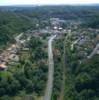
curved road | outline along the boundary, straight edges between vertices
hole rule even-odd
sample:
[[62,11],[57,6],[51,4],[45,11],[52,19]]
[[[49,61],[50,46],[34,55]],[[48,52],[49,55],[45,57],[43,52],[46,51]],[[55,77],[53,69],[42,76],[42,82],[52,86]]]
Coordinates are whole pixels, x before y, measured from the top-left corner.
[[45,92],[45,94],[43,100],[51,100],[52,90],[53,86],[54,72],[54,64],[53,57],[52,46],[52,42],[56,36],[56,35],[52,36],[51,36],[48,42],[48,59],[49,63],[48,74],[48,81],[47,86]]

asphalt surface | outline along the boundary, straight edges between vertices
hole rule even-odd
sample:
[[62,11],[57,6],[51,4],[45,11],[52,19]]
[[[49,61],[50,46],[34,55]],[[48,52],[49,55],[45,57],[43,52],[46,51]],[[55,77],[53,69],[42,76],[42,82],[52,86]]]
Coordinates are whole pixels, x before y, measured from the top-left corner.
[[98,43],[92,52],[88,57],[89,59],[93,57],[97,52],[99,48],[99,44]]
[[53,87],[54,73],[54,65],[53,56],[52,47],[52,43],[54,39],[56,36],[57,35],[52,35],[54,36],[51,36],[48,42],[48,59],[49,63],[48,72],[48,79],[47,86],[45,92],[45,96],[44,94],[43,100],[51,100],[52,93]]

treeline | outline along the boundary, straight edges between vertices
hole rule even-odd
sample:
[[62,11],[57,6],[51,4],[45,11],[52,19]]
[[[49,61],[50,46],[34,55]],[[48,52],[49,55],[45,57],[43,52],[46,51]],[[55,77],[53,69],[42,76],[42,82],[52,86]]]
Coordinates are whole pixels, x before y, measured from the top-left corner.
[[96,14],[98,15],[94,18],[88,19],[90,20],[84,21],[84,22],[82,26],[85,27],[95,28],[99,28],[99,14]]
[[64,6],[66,5],[62,6],[61,5],[57,6],[38,6],[30,7],[32,6],[28,7],[22,7],[24,8],[20,7],[9,7],[4,9],[7,9],[3,11],[8,11],[9,13],[9,11],[22,14],[25,15],[26,15],[33,18],[34,17],[38,18],[45,19],[52,17],[56,17],[64,19],[76,19],[81,18],[79,19],[84,18],[88,18],[93,17],[97,14],[95,13],[98,13],[99,7],[97,6]]
[[63,62],[62,64],[63,52],[63,45],[60,44],[63,43],[62,37],[61,39],[55,40],[54,44],[53,42],[53,46],[54,60],[54,79],[53,86],[52,99],[50,100],[56,100],[60,97],[61,93],[61,89],[63,84],[62,85],[63,81],[63,64],[62,66]]
[[97,27],[99,23],[97,21],[97,16],[99,9],[99,7],[97,6],[38,6],[34,7],[30,6],[31,7],[0,7],[0,48],[4,46],[9,42],[7,41],[13,41],[13,36],[18,33],[23,32],[29,29],[34,29],[38,28],[36,26],[39,22],[40,26],[38,27],[44,28],[45,25],[46,27],[49,23],[44,22],[46,19],[48,22],[49,18],[56,17],[67,20],[78,20],[85,21],[87,26]]
[[0,47],[5,46],[6,46],[6,45],[9,41],[13,41],[14,38],[16,34],[20,34],[18,33],[23,32],[27,30],[32,28],[32,27],[36,24],[32,22],[34,21],[27,18],[26,17],[21,15],[22,14],[17,14],[13,12],[0,12]]

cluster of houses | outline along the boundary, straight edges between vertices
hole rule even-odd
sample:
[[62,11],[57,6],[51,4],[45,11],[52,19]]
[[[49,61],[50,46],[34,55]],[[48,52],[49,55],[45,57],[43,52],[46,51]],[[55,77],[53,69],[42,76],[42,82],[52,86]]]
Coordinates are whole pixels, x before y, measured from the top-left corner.
[[66,23],[66,20],[65,20],[58,18],[50,18],[50,24],[51,22],[52,29],[61,31],[63,28],[62,29],[62,24]]
[[10,47],[3,51],[0,55],[0,70],[4,70],[7,69],[7,65],[11,62],[19,62],[19,54],[18,54],[20,50],[23,46],[23,45],[25,42],[24,41],[26,40],[20,40],[20,39],[23,35],[23,33],[19,34],[16,38],[15,36],[16,43],[15,44],[11,44]]
[[3,51],[0,55],[0,70],[4,70],[7,69],[7,65],[10,63],[14,63],[12,62],[16,63],[14,62],[19,62],[19,54],[20,50],[24,49],[25,47],[26,42],[29,41],[30,41],[31,36],[29,35],[24,39],[22,38],[26,35],[23,33],[19,34],[19,35],[15,37],[16,43],[10,45],[10,47]]
[[[82,57],[83,58],[87,58],[85,57],[90,58],[92,58],[95,54],[99,54],[99,36],[97,32],[95,33],[95,31],[89,30],[91,31],[87,30],[82,31],[84,30],[82,30],[81,34],[80,32],[75,32],[71,34],[73,35],[72,38],[71,51],[73,51],[76,47],[77,52],[78,50],[78,55]],[[94,35],[95,34],[96,34],[95,38]]]
[[19,61],[18,51],[20,50],[20,44],[19,46],[16,42],[16,44],[12,44],[9,48],[0,54],[0,70],[3,70],[7,68],[7,64],[12,61],[17,62]]

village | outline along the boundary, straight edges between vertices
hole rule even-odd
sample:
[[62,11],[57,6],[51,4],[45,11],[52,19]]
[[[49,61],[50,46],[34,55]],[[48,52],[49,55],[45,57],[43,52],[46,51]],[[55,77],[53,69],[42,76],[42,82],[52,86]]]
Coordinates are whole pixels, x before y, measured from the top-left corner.
[[17,41],[13,44],[10,44],[10,47],[9,47],[0,54],[0,70],[7,70],[7,64],[10,62],[19,62],[19,53],[21,49],[25,49],[25,45],[27,41],[29,41],[32,36],[34,35],[36,37],[39,35],[48,33],[52,34],[50,33],[59,33],[57,34],[62,33],[59,31],[62,31],[62,27],[60,27],[58,26],[60,22],[64,22],[64,21],[57,18],[53,18],[52,17],[51,22],[53,26],[53,29],[48,30],[50,29],[46,27],[45,29],[41,29],[38,33],[38,30],[30,31],[25,32],[27,33],[21,33],[17,36],[15,37],[15,41]]
[[0,54],[0,69],[2,70],[7,69],[7,64],[11,61],[18,62],[19,61],[19,57],[18,53],[22,47],[23,43],[22,45],[22,41],[17,39],[17,40],[15,44],[11,44],[10,47],[5,50],[3,50],[5,51]]
[[[62,27],[62,23],[63,24],[67,21],[63,20],[62,20],[58,18],[51,18],[50,20],[51,26],[47,26],[43,29],[37,30],[28,30],[28,31],[24,33],[20,33],[19,35],[15,37],[15,41],[17,41],[13,44],[10,44],[10,47],[9,47],[0,54],[0,70],[6,70],[7,68],[7,64],[10,62],[19,62],[19,54],[20,50],[24,49],[26,49],[24,48],[29,49],[25,47],[26,42],[29,41],[30,41],[31,37],[33,36],[37,37],[43,34],[47,34],[51,35],[52,33],[57,35],[56,39],[60,39],[58,38],[62,37],[63,33],[69,34],[71,37],[72,38],[71,43],[71,51],[73,51],[75,47],[80,51],[79,54],[87,57],[88,58],[90,58],[96,54],[99,54],[99,34],[97,34],[99,31],[98,29],[96,30],[89,28],[87,31],[77,32],[79,24],[78,24],[74,22],[69,22],[71,23],[67,22],[68,23],[70,24],[65,28]],[[95,32],[96,35],[96,39],[95,40],[90,38],[90,35],[86,33],[88,33],[88,30],[90,34],[90,32]],[[89,44],[84,47],[84,48],[81,46],[87,44]],[[91,51],[88,55],[87,51]],[[35,25],[39,26],[38,24]],[[87,50],[90,49],[92,50]],[[72,31],[73,30],[75,31]]]

